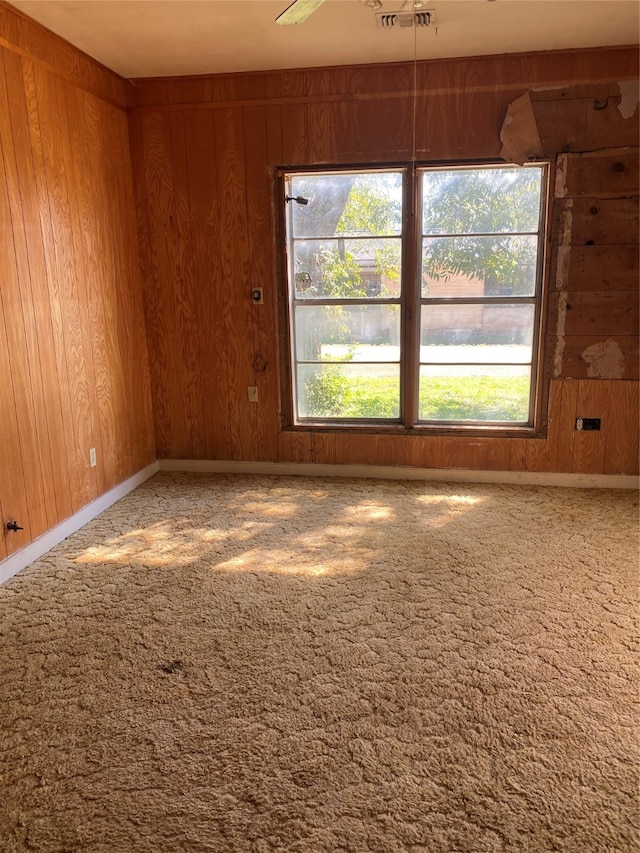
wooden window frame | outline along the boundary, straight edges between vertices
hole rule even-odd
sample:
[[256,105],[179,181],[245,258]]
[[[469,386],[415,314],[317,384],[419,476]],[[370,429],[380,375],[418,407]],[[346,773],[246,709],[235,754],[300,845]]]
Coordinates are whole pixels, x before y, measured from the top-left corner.
[[[368,163],[305,165],[276,167],[274,179],[277,238],[276,267],[278,300],[280,425],[282,431],[335,433],[339,434],[434,435],[492,437],[543,438],[546,434],[547,422],[542,416],[548,392],[544,382],[546,357],[544,352],[545,314],[548,292],[549,225],[551,189],[554,175],[553,164],[546,160],[529,164],[542,169],[542,181],[535,295],[530,301],[535,301],[534,334],[532,349],[530,392],[531,421],[525,424],[449,421],[418,421],[418,402],[420,319],[423,300],[419,287],[421,255],[421,221],[420,174],[431,170],[500,167],[513,165],[494,159],[465,161]],[[405,171],[403,184],[402,255],[400,389],[400,418],[393,420],[355,419],[312,419],[296,420],[293,384],[293,349],[291,345],[291,324],[285,194],[285,182],[289,175],[337,173],[343,172]],[[489,297],[478,301],[497,305],[501,298]]]

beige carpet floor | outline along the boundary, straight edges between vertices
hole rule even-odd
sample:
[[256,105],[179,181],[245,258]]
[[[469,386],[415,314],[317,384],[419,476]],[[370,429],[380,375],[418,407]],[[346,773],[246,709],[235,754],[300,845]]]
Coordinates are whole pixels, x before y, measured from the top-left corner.
[[0,588],[0,849],[8,853],[198,853],[238,851],[302,853],[559,851],[628,853],[638,850],[637,629],[638,511],[635,493],[624,492],[377,481],[161,474],[157,476]]

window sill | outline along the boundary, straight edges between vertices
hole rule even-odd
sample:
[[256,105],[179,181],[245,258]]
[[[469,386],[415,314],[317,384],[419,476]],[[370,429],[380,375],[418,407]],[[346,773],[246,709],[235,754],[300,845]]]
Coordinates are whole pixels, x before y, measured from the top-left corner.
[[281,427],[282,432],[298,433],[321,432],[327,434],[406,436],[436,436],[478,438],[508,438],[543,439],[547,437],[545,427],[536,428],[531,426],[479,425],[467,425],[457,424],[449,426],[441,423],[435,424],[422,424],[409,428],[397,424],[329,423],[328,422],[309,422]]

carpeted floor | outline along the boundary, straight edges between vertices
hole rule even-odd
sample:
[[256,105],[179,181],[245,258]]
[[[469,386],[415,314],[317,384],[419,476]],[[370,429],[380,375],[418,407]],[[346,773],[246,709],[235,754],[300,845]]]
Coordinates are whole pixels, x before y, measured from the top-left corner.
[[159,474],[0,589],[0,849],[5,853],[194,853],[238,851],[302,853],[558,851],[629,853],[638,849],[637,651],[638,511],[635,493],[380,481]]

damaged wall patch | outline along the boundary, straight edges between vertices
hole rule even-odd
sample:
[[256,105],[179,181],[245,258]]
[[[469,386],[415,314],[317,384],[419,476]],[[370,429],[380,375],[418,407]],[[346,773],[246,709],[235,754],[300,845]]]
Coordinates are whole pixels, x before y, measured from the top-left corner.
[[639,91],[639,84],[637,80],[628,80],[618,82],[621,98],[618,109],[624,119],[632,118],[637,109],[640,98]]
[[588,364],[587,373],[590,378],[621,380],[625,372],[625,365],[624,356],[618,343],[611,338],[603,342],[591,345],[584,350],[581,357]]

